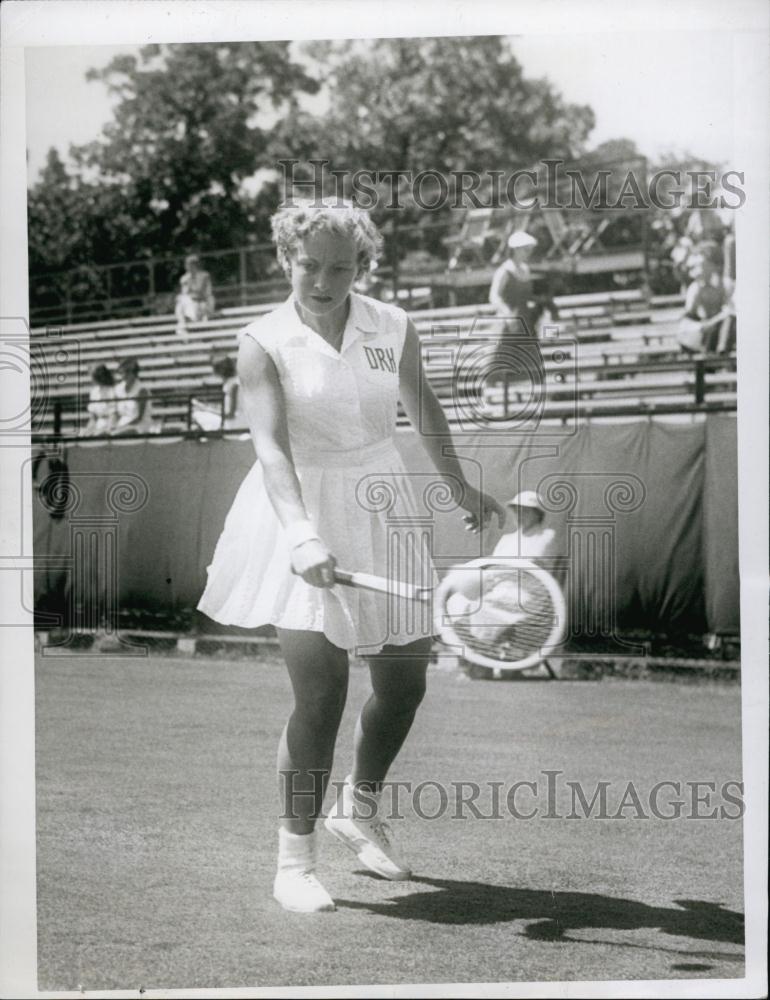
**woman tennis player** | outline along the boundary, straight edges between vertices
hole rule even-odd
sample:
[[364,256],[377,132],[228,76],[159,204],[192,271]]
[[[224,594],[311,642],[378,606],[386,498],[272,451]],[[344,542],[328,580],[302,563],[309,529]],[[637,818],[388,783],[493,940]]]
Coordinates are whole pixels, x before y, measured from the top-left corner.
[[[285,909],[308,912],[334,909],[334,902],[316,877],[316,821],[320,816],[347,691],[349,650],[368,656],[373,691],[357,721],[352,771],[325,825],[371,870],[390,880],[410,878],[410,868],[400,856],[389,829],[372,806],[407,735],[424,694],[432,628],[427,623],[420,633],[405,625],[413,616],[389,614],[389,600],[382,595],[333,585],[334,564],[397,579],[411,566],[409,583],[435,584],[431,558],[409,545],[408,532],[393,531],[394,517],[413,518],[419,507],[393,438],[399,398],[413,424],[425,432],[424,448],[465,514],[466,528],[478,532],[495,513],[503,524],[503,507],[467,483],[458,461],[442,452],[450,437],[446,418],[423,373],[417,332],[403,310],[351,291],[353,285],[377,257],[383,240],[368,215],[353,205],[322,201],[285,206],[271,220],[277,252],[293,290],[286,303],[241,331],[238,362],[243,403],[258,458],[235,498],[211,564],[199,609],[218,622],[250,628],[274,624],[293,690],[294,706],[279,743],[278,766],[282,811],[274,896]],[[379,484],[396,498],[389,516],[375,501]]]

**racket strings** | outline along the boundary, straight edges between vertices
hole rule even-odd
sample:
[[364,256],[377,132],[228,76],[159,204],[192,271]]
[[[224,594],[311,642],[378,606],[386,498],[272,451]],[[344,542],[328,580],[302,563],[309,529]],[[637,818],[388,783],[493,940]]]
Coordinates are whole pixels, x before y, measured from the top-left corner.
[[468,652],[474,652],[500,662],[514,662],[523,660],[547,646],[556,624],[556,610],[550,592],[538,577],[527,571],[512,569],[499,570],[485,570],[482,576],[480,589],[476,586],[473,597],[476,608],[452,619],[452,628],[458,639],[465,644]]

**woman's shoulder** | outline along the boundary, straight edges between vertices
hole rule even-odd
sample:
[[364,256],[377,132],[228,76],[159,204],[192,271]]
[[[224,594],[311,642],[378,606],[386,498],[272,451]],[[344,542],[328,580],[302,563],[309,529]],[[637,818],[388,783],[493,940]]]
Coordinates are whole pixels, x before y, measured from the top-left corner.
[[255,341],[269,353],[275,349],[281,330],[285,328],[288,310],[291,306],[291,300],[288,300],[271,311],[260,316],[240,329],[237,336],[239,345],[246,336]]
[[397,305],[385,302],[369,296],[354,292],[351,296],[354,306],[364,321],[376,326],[393,325],[400,329],[405,327],[410,315],[405,310]]

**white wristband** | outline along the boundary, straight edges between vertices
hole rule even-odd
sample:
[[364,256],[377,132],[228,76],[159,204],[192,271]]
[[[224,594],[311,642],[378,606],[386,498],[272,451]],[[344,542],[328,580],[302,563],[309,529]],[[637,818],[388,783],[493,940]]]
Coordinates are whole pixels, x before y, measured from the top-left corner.
[[284,529],[289,546],[292,550],[298,546],[310,540],[319,540],[318,534],[312,523],[306,519],[291,523]]

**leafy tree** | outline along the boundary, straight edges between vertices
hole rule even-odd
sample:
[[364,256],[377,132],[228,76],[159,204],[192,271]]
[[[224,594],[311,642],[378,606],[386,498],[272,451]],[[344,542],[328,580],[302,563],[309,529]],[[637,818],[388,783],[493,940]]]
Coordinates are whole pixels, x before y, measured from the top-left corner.
[[[475,197],[484,204],[490,171],[503,171],[506,175],[548,156],[570,159],[579,154],[595,121],[590,107],[568,104],[547,80],[527,79],[506,38],[493,36],[393,39],[309,43],[304,50],[322,76],[328,96],[328,108],[311,132],[303,134],[304,150],[294,152],[300,161],[310,144],[316,159],[328,160],[331,168],[351,175],[354,171],[411,173],[412,177],[433,171],[447,183],[424,176],[425,184],[417,191],[409,178],[384,177],[374,186],[377,193],[373,215],[390,236],[386,261],[396,274],[401,256],[412,249],[446,257],[443,242],[451,224],[450,207],[469,204],[459,193],[456,171],[474,171],[482,176]],[[397,232],[404,224],[427,221],[438,225],[405,235]],[[294,177],[317,177],[318,172],[297,164]],[[398,191],[398,211],[390,211],[395,186]],[[427,217],[425,205],[438,207]],[[336,181],[325,186],[336,191]],[[343,193],[351,194],[349,181]]]
[[[30,195],[30,261],[33,269],[111,263],[156,254],[225,249],[268,238],[268,219],[283,194],[281,183],[267,182],[255,196],[244,183],[262,168],[276,168],[280,159],[327,158],[335,169],[383,171],[512,171],[548,156],[571,159],[582,153],[595,119],[590,107],[567,103],[547,80],[527,79],[507,40],[499,37],[460,37],[308,43],[299,62],[286,42],[149,45],[137,57],[123,55],[87,76],[106,85],[117,100],[113,118],[95,142],[71,149],[72,166],[66,168],[54,153]],[[407,184],[402,192],[408,210],[387,220],[381,206],[374,215],[388,227],[425,217]],[[440,234],[421,242],[393,244],[395,258],[413,248],[442,252]],[[315,115],[302,106],[301,95],[317,93],[319,77],[324,82],[325,108]]]
[[508,171],[527,166],[545,156],[562,156],[568,159],[580,153],[595,120],[590,107],[566,103],[547,80],[527,79],[506,38],[491,36],[310,43],[305,51],[325,68],[330,107],[322,117],[316,156],[329,159],[336,169],[384,171],[438,171],[446,175],[452,170]]
[[623,137],[606,140],[599,144],[587,154],[592,161],[599,162],[610,162],[636,159],[642,156],[634,140]]
[[276,119],[296,106],[298,93],[314,93],[319,86],[290,55],[288,42],[147,45],[136,56],[120,55],[102,69],[89,71],[88,79],[103,82],[117,99],[113,118],[97,141],[69,150],[75,164],[69,175],[56,154],[51,154],[43,175],[30,194],[30,233],[35,228],[32,266],[70,265],[84,258],[99,264],[128,259],[152,252],[183,252],[192,246],[201,250],[231,247],[254,237],[252,224],[266,213],[254,212],[254,200],[241,189],[243,180],[274,161],[270,143]]

